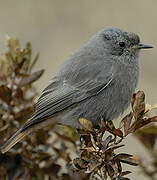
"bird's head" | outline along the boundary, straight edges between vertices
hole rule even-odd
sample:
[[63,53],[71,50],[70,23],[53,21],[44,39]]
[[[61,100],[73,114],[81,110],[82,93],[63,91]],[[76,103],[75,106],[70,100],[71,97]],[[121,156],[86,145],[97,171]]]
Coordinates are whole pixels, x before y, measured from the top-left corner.
[[103,41],[100,43],[102,44],[104,49],[105,49],[105,53],[107,53],[116,56],[134,56],[138,56],[139,51],[142,49],[154,48],[152,47],[154,46],[144,44],[140,42],[140,39],[138,35],[134,33],[129,32],[116,28],[108,28],[110,29],[101,30],[97,35],[101,40],[99,41]]

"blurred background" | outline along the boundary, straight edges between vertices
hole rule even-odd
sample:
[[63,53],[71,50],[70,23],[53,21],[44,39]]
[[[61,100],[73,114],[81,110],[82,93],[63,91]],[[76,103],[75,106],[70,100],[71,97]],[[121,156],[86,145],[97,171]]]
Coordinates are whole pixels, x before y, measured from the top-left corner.
[[[117,1],[113,0],[80,0],[76,1],[72,0],[40,0],[36,1],[30,0],[25,1],[18,0],[14,1],[4,0],[6,1],[0,0],[0,47],[1,55],[5,50],[5,39],[6,35],[18,38],[23,44],[27,41],[31,42],[35,52],[40,52],[40,58],[36,67],[36,69],[44,68],[46,71],[43,77],[36,84],[40,92],[48,83],[55,73],[60,64],[74,51],[84,43],[97,31],[105,27],[117,27],[137,33],[141,37],[141,41],[145,43],[151,44],[155,47],[154,49],[142,51],[140,63],[141,65],[141,71],[138,89],[143,90],[146,94],[146,99],[147,103],[152,104],[157,103],[157,86],[156,81],[157,73],[156,69],[157,63],[157,13],[156,9],[157,5],[157,1],[153,0],[121,0]],[[126,146],[124,148],[124,152],[126,152],[139,155],[149,161],[149,158],[139,142],[132,137],[128,137]],[[139,169],[128,167],[126,168],[132,170],[133,174],[129,176],[133,179],[144,180],[148,179],[143,176]]]

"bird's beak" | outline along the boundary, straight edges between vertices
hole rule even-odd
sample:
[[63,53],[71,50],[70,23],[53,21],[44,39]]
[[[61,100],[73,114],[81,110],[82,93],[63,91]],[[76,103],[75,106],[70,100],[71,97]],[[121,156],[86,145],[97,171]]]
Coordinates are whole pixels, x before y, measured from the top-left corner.
[[137,49],[144,49],[153,48],[153,46],[141,43],[140,43],[137,45]]

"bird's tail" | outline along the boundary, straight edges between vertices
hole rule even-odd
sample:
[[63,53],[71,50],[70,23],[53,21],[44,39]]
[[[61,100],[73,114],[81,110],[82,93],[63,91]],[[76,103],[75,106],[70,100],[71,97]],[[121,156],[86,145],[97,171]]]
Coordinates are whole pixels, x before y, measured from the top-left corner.
[[41,119],[35,120],[33,117],[25,123],[17,132],[0,147],[0,151],[3,153],[4,153],[10,150],[14,145],[20,141],[26,136],[38,129],[40,129],[49,125],[52,125],[52,128],[56,123],[56,121],[51,119]]
[[11,137],[10,138],[10,139],[5,142],[0,148],[0,150],[3,154],[4,153],[10,150],[14,145],[20,141],[26,136],[30,134],[32,132],[31,129],[29,129],[22,131],[22,128],[21,128]]

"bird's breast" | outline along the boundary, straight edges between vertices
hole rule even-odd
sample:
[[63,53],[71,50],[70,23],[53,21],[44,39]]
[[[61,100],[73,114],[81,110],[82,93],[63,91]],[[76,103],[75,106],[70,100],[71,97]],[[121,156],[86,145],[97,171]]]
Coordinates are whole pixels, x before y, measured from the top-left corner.
[[119,72],[117,76],[117,78],[116,85],[118,89],[119,87],[119,91],[121,94],[122,98],[124,97],[122,96],[126,96],[123,98],[130,98],[134,92],[137,86],[138,82],[139,74],[139,70],[138,66],[134,67],[136,66],[121,66],[119,70]]

